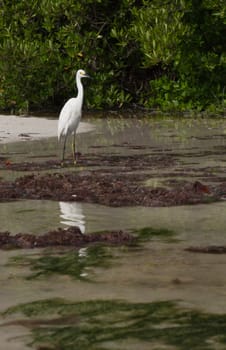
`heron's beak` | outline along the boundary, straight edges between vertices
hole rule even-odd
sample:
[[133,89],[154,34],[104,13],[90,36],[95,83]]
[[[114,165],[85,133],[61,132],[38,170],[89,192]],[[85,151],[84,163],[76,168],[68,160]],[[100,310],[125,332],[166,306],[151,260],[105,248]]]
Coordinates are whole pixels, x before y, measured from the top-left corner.
[[83,77],[92,79],[86,72],[83,76]]

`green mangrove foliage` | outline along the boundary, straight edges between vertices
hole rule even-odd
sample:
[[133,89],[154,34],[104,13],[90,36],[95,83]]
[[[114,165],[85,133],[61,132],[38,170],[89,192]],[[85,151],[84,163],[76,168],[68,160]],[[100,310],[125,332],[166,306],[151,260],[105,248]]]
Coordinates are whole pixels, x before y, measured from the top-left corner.
[[106,108],[127,106],[133,104],[154,108],[183,110],[192,109],[225,109],[226,43],[226,8],[224,0],[176,0],[172,2],[165,0],[123,0],[119,1],[105,0],[79,0],[44,0],[18,1],[0,0],[0,108],[16,111],[24,111],[36,108],[59,107],[69,97],[75,93],[75,73],[78,68],[84,68],[95,78],[86,88],[86,103],[89,108]]
[[[226,324],[226,316],[204,313],[179,307],[176,303],[167,301],[148,303],[131,303],[114,300],[98,300],[78,302],[71,302],[61,299],[51,299],[49,300],[42,300],[20,305],[10,308],[5,312],[4,316],[16,314],[18,320],[11,323],[28,327],[32,332],[32,346],[39,346],[39,348],[72,350],[76,349],[105,350],[114,348],[121,349],[130,348],[131,343],[134,348],[146,348],[157,349],[166,348],[182,350],[209,350],[225,348],[226,342],[225,330]],[[21,319],[21,313],[26,316],[25,320]]]

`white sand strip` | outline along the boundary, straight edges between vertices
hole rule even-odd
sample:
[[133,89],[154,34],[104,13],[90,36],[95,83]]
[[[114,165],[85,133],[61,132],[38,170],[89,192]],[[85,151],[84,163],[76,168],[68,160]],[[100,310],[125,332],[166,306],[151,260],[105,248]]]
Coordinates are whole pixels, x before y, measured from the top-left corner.
[[[57,127],[58,119],[49,119],[41,117],[35,117],[31,116],[25,117],[21,117],[13,115],[0,115],[0,143],[5,143],[21,141],[30,140],[37,140],[42,138],[57,137]],[[78,133],[88,132],[94,129],[94,125],[82,121],[79,125],[77,132]]]

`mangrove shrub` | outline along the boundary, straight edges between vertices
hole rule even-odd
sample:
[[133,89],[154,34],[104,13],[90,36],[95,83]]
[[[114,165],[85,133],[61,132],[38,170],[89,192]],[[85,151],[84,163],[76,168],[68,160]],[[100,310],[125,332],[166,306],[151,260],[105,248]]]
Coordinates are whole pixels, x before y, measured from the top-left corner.
[[176,0],[172,2],[167,0],[123,0],[119,1],[105,0],[38,0],[5,0],[1,0],[0,5],[0,108],[19,112],[33,109],[58,108],[70,97],[75,94],[75,73],[78,68],[85,68],[94,79],[86,88],[85,104],[90,108],[103,108],[124,107],[130,105],[139,105],[150,108],[185,110],[189,109],[224,108],[225,99],[224,92],[226,73],[226,8],[224,0]]

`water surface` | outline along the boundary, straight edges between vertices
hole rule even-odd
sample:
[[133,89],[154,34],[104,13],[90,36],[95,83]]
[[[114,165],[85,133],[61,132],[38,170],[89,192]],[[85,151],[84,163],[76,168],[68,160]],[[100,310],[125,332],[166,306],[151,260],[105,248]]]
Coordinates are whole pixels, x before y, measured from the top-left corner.
[[[122,229],[139,235],[139,230],[149,226],[157,232],[140,241],[137,246],[121,247],[84,247],[79,250],[54,248],[44,249],[2,251],[0,257],[1,275],[0,310],[4,311],[9,307],[16,306],[20,304],[60,298],[75,303],[83,302],[88,306],[91,301],[106,302],[105,308],[113,302],[112,310],[123,308],[130,303],[142,316],[142,323],[145,319],[142,303],[146,303],[148,308],[154,308],[157,315],[162,305],[157,303],[173,302],[180,308],[200,313],[196,319],[202,315],[226,315],[226,279],[225,275],[226,255],[197,254],[185,251],[188,246],[226,245],[225,202],[204,205],[156,208],[133,207],[113,208],[93,204],[26,200],[8,203],[0,203],[1,230],[15,233],[22,232],[41,234],[59,227],[78,226],[84,234],[111,229],[116,230]],[[138,154],[162,155],[171,154],[176,161],[167,170],[145,169],[152,175],[151,182],[159,185],[165,181],[166,175],[170,178],[183,178],[182,173],[193,180],[200,179],[204,180],[205,169],[225,178],[226,152],[226,120],[222,119],[182,119],[167,118],[162,120],[153,118],[149,120],[114,118],[87,120],[96,127],[93,131],[78,136],[79,151],[84,155],[113,154],[125,155]],[[29,141],[13,144],[1,145],[1,153],[15,161],[42,161],[47,158],[58,159],[60,152],[56,138],[39,141]],[[125,337],[123,343],[117,341],[117,335],[112,331],[114,335],[111,341],[107,341],[93,347],[95,349],[133,349],[147,349],[152,343],[153,349],[180,349],[200,348],[197,338],[192,345],[181,345],[160,335],[150,340],[147,335],[151,330],[146,328],[146,334],[139,334],[134,327],[135,340],[124,333]],[[28,328],[20,325],[0,327],[0,338],[5,345],[4,349],[25,349],[22,335],[29,334]],[[130,319],[118,318],[114,313],[115,325],[119,328],[126,322],[131,322],[133,315]],[[0,323],[24,317],[13,313],[2,318]],[[0,172],[2,177],[12,178],[23,174],[14,174],[9,170]],[[169,313],[175,316],[174,322],[180,318],[177,312],[167,304]],[[171,235],[160,234],[161,229],[173,231]],[[171,322],[165,313],[163,327]],[[101,305],[99,317],[104,319],[105,315]],[[197,325],[192,321],[189,328],[192,332],[192,326],[197,329]],[[117,301],[123,301],[125,305],[117,306]],[[213,349],[217,348],[216,342],[210,343]],[[9,327],[11,334],[4,332]],[[14,340],[18,335],[19,341]]]

